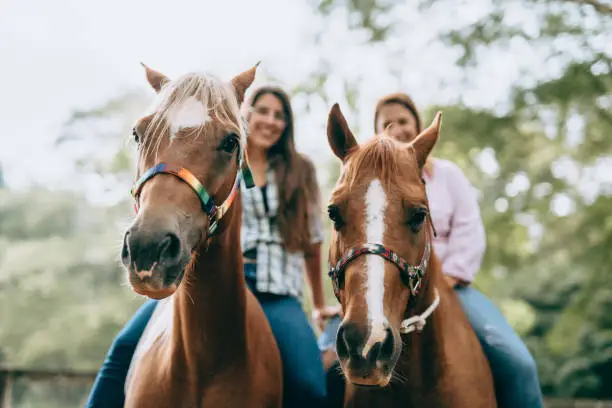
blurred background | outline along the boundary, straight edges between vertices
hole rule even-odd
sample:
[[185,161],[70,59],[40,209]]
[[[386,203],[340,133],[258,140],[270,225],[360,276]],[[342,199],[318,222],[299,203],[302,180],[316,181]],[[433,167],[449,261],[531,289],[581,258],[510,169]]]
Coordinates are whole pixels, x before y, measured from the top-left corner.
[[[136,148],[129,138],[132,124],[154,97],[145,79],[141,61],[173,78],[188,71],[210,71],[228,79],[262,60],[256,85],[271,82],[285,87],[292,95],[296,119],[298,148],[315,160],[325,200],[337,177],[339,167],[326,142],[325,125],[329,107],[338,101],[360,140],[373,136],[372,117],[376,99],[387,92],[402,91],[412,94],[427,123],[436,109],[444,112],[442,136],[434,154],[457,162],[477,188],[489,246],[476,285],[493,299],[524,338],[536,358],[545,395],[573,404],[576,399],[612,400],[612,129],[612,0],[300,0],[146,1],[4,0],[0,3],[0,344],[0,408],[80,407],[114,336],[144,300],[130,291],[118,262],[123,229],[134,215],[128,191],[133,180]],[[326,279],[328,302],[336,302]]]

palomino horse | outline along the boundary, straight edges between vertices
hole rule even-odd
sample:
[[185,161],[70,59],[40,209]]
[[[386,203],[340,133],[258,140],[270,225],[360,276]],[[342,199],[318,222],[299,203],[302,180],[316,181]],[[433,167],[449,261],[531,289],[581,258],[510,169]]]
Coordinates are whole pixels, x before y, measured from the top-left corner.
[[145,66],[148,81],[159,96],[150,114],[138,120],[133,133],[139,148],[138,173],[140,177],[131,191],[136,201],[137,217],[125,234],[122,257],[133,290],[152,299],[163,299],[171,326],[156,335],[132,365],[126,398],[126,407],[182,407],[280,407],[282,399],[282,369],[279,351],[267,320],[257,300],[246,287],[240,246],[241,214],[240,186],[243,181],[252,187],[252,180],[245,158],[245,131],[239,111],[246,90],[254,80],[256,67],[237,76],[229,83],[210,75],[188,74],[173,81]]
[[342,174],[331,196],[329,214],[335,229],[330,245],[330,272],[335,292],[344,312],[344,319],[338,330],[337,351],[341,367],[348,380],[345,403],[353,407],[496,407],[494,388],[489,366],[481,347],[453,291],[445,282],[432,247],[433,232],[424,182],[421,177],[422,168],[439,135],[440,116],[410,144],[397,142],[388,137],[377,137],[361,146],[356,142],[337,104],[330,111],[327,128],[329,143],[334,153],[343,163]]

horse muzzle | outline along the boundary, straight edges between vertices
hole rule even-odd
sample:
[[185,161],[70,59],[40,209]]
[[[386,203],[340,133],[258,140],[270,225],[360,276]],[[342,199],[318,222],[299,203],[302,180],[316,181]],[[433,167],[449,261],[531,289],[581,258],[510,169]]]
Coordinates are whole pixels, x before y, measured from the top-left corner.
[[380,333],[374,333],[368,327],[351,322],[345,320],[339,328],[337,339],[337,353],[342,367],[348,380],[356,385],[385,387],[390,382],[393,370],[401,352],[401,341],[389,326],[380,329]]
[[125,233],[121,255],[122,262],[128,273],[130,284],[135,292],[155,299],[162,299],[174,293],[180,284],[185,270],[191,259],[191,251],[177,233],[163,228],[155,229],[146,229],[135,225]]

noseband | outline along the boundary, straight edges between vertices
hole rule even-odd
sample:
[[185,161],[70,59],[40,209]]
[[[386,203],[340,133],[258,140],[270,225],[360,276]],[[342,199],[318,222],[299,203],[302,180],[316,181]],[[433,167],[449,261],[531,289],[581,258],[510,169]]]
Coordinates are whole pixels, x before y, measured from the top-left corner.
[[214,200],[200,181],[190,171],[183,167],[171,165],[167,163],[160,163],[150,168],[139,178],[130,191],[130,193],[135,200],[134,208],[137,214],[139,207],[138,205],[140,193],[145,183],[156,175],[161,174],[169,174],[173,175],[190,186],[198,196],[202,204],[202,208],[209,218],[209,222],[208,237],[212,236],[217,229],[219,221],[226,213],[235,199],[238,192],[241,180],[244,180],[246,187],[251,188],[255,185],[251,171],[248,165],[248,160],[246,157],[246,151],[241,143],[238,148],[238,169],[233,187],[225,201],[220,205],[215,205]]
[[[329,275],[332,281],[335,296],[340,302],[340,289],[343,287],[345,271],[348,264],[360,256],[368,254],[377,255],[394,264],[398,269],[403,283],[410,289],[411,295],[409,303],[414,303],[417,295],[422,286],[423,277],[427,270],[431,249],[430,235],[427,230],[425,249],[420,263],[417,267],[411,265],[395,252],[387,248],[380,244],[367,243],[360,246],[349,249],[334,267],[330,265]],[[407,334],[416,331],[422,331],[426,323],[426,319],[433,313],[438,306],[440,301],[438,290],[434,287],[434,299],[432,303],[423,313],[415,315],[409,318],[402,320],[399,331],[403,334]]]
[[420,264],[416,266],[411,265],[403,258],[395,252],[386,247],[381,244],[372,243],[368,243],[349,249],[335,266],[330,265],[328,274],[332,281],[335,296],[340,301],[339,293],[343,286],[345,271],[348,265],[357,258],[363,255],[370,254],[380,256],[393,264],[398,268],[402,282],[409,288],[413,299],[418,294],[422,284],[423,277],[426,271],[431,251],[430,234],[426,231],[426,240],[425,249]]

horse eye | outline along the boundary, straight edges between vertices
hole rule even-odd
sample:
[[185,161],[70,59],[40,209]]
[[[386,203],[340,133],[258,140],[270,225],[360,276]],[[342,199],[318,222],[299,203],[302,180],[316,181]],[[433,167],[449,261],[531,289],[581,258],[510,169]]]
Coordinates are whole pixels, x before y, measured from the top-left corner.
[[219,149],[224,151],[225,152],[230,154],[232,153],[236,150],[239,145],[239,136],[234,133],[230,133],[232,134],[227,135],[222,141],[219,147]]
[[344,222],[340,213],[340,209],[336,206],[331,204],[328,208],[328,215],[330,219],[333,223],[334,225],[334,229],[339,230],[344,224]]
[[138,145],[140,142],[140,138],[136,129],[137,128],[133,128],[132,131],[132,135],[134,139],[134,140]]
[[408,223],[413,232],[418,232],[422,226],[426,218],[427,214],[427,209],[423,208],[419,208],[414,210],[411,214],[409,218]]

